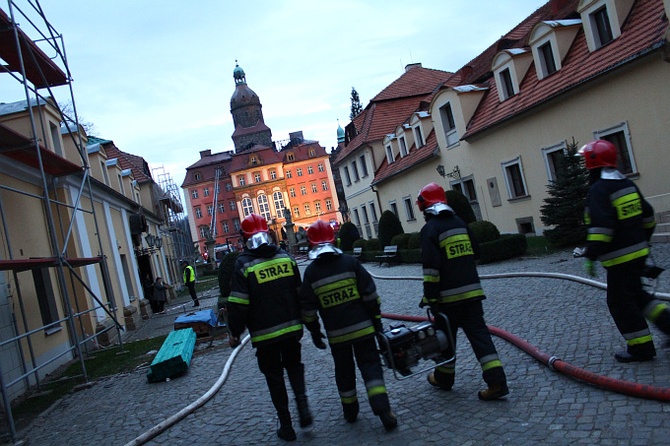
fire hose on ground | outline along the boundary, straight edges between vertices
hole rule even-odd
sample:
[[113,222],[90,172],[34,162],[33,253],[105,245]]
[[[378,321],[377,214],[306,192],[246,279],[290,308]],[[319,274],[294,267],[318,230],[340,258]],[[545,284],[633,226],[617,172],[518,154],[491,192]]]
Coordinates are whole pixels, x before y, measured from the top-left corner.
[[[670,402],[670,388],[665,388],[619,380],[596,374],[572,365],[556,357],[543,352],[519,337],[497,327],[488,326],[489,331],[494,335],[504,339],[527,353],[551,369],[574,379],[588,383],[600,388],[635,397],[655,400],[663,402]],[[196,410],[207,402],[221,389],[229,374],[233,363],[243,347],[249,342],[251,336],[247,335],[233,351],[228,359],[218,380],[204,395],[186,407],[129,442],[124,446],[138,446],[144,444],[157,436]],[[495,279],[529,277],[553,278],[573,281],[606,290],[606,285],[597,281],[561,273],[529,272],[523,273],[507,273],[487,275],[480,275],[480,279]],[[382,317],[387,319],[410,322],[424,322],[430,320],[424,316],[413,316],[382,313]],[[424,280],[419,277],[401,276],[397,277],[379,276],[371,274],[375,279],[384,280]],[[670,300],[670,293],[655,293],[655,297],[665,300]]]

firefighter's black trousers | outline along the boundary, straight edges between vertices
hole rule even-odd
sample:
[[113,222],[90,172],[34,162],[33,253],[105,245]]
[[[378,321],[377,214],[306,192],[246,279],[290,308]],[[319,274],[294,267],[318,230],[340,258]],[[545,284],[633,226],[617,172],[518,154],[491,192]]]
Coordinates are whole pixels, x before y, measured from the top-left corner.
[[[484,380],[488,385],[492,385],[506,382],[506,377],[494,344],[485,322],[481,299],[472,301],[466,301],[453,305],[440,305],[439,310],[448,317],[455,350],[457,341],[457,331],[459,327],[463,329],[482,368],[482,375]],[[454,363],[450,363],[451,376],[441,373],[442,367],[438,368],[435,373],[435,378],[441,382],[452,384],[454,377],[453,373]]]
[[283,370],[286,369],[291,387],[296,398],[304,396],[305,392],[304,367],[301,361],[301,345],[297,338],[292,337],[276,343],[257,347],[256,354],[259,368],[265,377],[273,404],[279,416],[289,414],[289,408],[287,391],[285,383]]
[[331,345],[331,352],[334,360],[336,384],[343,404],[357,401],[356,392],[356,384],[355,365],[357,364],[366,387],[369,403],[374,414],[378,415],[391,409],[384,382],[382,366],[374,338],[369,337],[350,344],[340,345]]

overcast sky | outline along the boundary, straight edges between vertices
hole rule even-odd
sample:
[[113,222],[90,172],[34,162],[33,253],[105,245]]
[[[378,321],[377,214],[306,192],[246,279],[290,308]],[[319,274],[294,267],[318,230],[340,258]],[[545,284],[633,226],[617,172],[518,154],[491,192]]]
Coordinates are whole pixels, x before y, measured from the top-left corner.
[[[271,128],[274,141],[287,139],[289,132],[302,130],[305,138],[319,141],[327,150],[336,145],[338,118],[343,129],[349,121],[351,87],[355,87],[365,108],[370,99],[402,74],[408,63],[422,63],[423,67],[455,72],[547,1],[543,0],[425,0],[418,2],[391,0],[271,0],[252,1],[196,0],[189,1],[157,0],[42,0],[41,5],[49,22],[63,36],[80,120],[94,124],[94,135],[113,140],[119,149],[144,157],[153,169],[163,167],[180,186],[187,166],[199,160],[199,150],[211,149],[213,153],[233,149],[230,98],[234,91],[233,71],[236,58],[244,69],[249,87],[259,95],[266,124]],[[7,75],[0,79],[0,102],[12,102],[26,98]],[[58,103],[69,100],[68,89],[54,89]],[[24,10],[24,0],[15,0]],[[0,6],[8,13],[7,1]],[[15,17],[26,31],[22,18]]]

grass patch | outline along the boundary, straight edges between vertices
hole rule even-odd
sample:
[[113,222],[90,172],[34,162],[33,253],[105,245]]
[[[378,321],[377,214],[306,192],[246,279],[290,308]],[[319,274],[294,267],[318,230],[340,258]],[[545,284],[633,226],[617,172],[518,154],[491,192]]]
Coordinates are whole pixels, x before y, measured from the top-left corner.
[[[59,399],[71,392],[78,385],[85,383],[80,362],[73,361],[63,369],[56,372],[47,380],[41,381],[41,389],[30,392],[12,404],[12,412],[17,428],[21,429],[27,426],[33,419]],[[148,351],[159,350],[167,336],[161,336],[155,338],[124,343],[122,352],[119,346],[93,352],[84,360],[89,381],[112,375],[130,372],[141,366],[150,364],[155,356],[147,356]]]
[[563,251],[567,248],[558,248],[551,245],[544,236],[530,236],[526,237],[527,247],[525,255],[532,256],[540,256],[552,254],[558,252]]

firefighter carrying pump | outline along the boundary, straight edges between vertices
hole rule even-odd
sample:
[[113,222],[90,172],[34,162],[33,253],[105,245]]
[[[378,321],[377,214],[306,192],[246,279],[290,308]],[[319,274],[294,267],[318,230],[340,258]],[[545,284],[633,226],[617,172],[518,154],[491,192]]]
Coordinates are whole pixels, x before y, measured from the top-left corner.
[[[403,324],[392,326],[388,330],[378,334],[378,340],[382,357],[385,365],[392,370],[396,379],[403,380],[455,360],[455,350],[448,319],[444,314],[438,312],[436,318],[431,318],[431,314],[428,310],[428,319],[433,321],[433,323],[427,321],[408,328]],[[412,371],[411,367],[417,366],[420,360],[432,360],[438,363],[423,367],[417,371]]]

